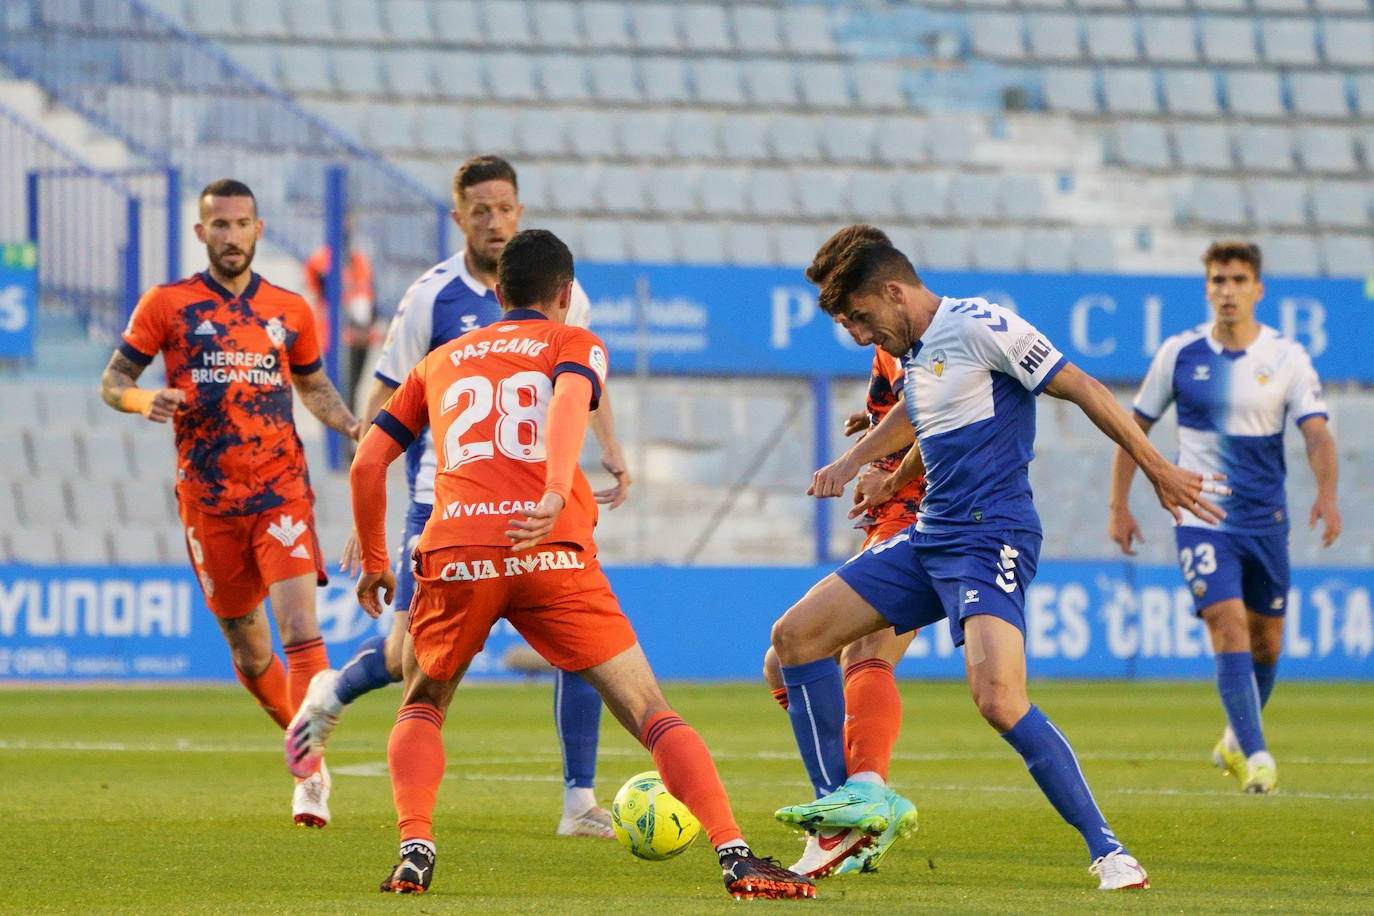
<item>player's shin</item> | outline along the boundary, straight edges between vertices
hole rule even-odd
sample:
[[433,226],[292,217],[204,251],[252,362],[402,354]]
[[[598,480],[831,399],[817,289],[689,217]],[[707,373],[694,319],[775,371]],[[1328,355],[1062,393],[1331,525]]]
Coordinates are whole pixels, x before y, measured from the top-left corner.
[[1030,773],[1057,812],[1082,835],[1094,860],[1124,847],[1109,828],[1094,799],[1071,746],[1063,735],[1036,706],[1032,705],[1026,714],[1002,736],[1023,758]]
[[716,847],[741,838],[742,834],[735,820],[727,795],[706,745],[697,732],[670,709],[649,717],[642,729],[639,739],[651,753],[658,771],[669,793],[683,802],[704,827],[711,843]]
[[846,779],[844,736],[845,698],[840,668],[833,658],[827,657],[806,664],[781,667],[787,691],[788,712],[801,757],[818,798],[835,791]]
[[883,659],[867,658],[849,665],[844,671],[844,708],[849,711],[844,723],[844,753],[848,772],[853,775],[871,773],[886,781],[892,753],[901,730],[902,706],[892,665]]
[[282,646],[287,658],[287,688],[289,696],[292,716],[299,707],[305,696],[312,678],[319,672],[329,667],[327,654],[322,637],[313,638]]
[[1255,677],[1253,661],[1249,652],[1218,652],[1215,658],[1218,691],[1230,725],[1243,752],[1247,757],[1266,749],[1260,717],[1261,700]]
[[235,672],[239,681],[281,728],[286,729],[292,715],[293,707],[288,689],[288,679],[286,671],[279,658],[274,653],[267,668],[255,677],[250,677],[235,666]]
[[361,643],[354,655],[340,670],[338,683],[335,692],[340,705],[347,705],[364,694],[388,685],[394,681],[387,669],[384,650],[385,636],[374,636]]
[[596,806],[594,788],[602,699],[596,688],[576,673],[557,671],[555,675],[554,720],[562,753],[565,790],[564,815],[575,817]]
[[446,762],[441,733],[444,716],[440,709],[425,703],[412,703],[400,708],[388,742],[387,755],[400,836],[404,840],[420,839],[433,841],[432,816],[438,789],[443,777]]

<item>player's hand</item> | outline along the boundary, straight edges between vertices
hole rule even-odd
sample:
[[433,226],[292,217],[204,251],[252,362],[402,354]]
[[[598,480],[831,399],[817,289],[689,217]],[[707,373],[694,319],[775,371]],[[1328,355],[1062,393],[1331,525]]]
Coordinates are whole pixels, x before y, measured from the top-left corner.
[[145,414],[148,420],[160,423],[167,423],[185,402],[186,398],[185,392],[176,388],[165,388],[156,393]]
[[1132,549],[1134,542],[1144,542],[1143,534],[1134,516],[1128,508],[1110,511],[1108,522],[1108,535],[1111,540],[1118,544],[1125,555],[1136,556],[1136,551]]
[[623,504],[627,497],[632,478],[628,471],[622,455],[617,451],[604,454],[601,462],[604,469],[615,478],[615,486],[594,492],[594,497],[597,503],[607,505],[609,509],[613,510]]
[[1176,525],[1183,523],[1183,510],[1191,512],[1204,522],[1216,524],[1226,517],[1226,513],[1213,503],[1203,498],[1204,494],[1219,496],[1230,495],[1231,489],[1220,482],[1225,479],[1225,475],[1215,474],[1204,475],[1169,464],[1157,478],[1151,479],[1161,505],[1173,516]]
[[356,532],[351,533],[349,538],[345,544],[340,558],[339,567],[340,572],[351,577],[359,575],[362,569],[360,544]]
[[354,441],[360,441],[362,435],[366,424],[364,420],[360,418],[351,423],[345,433],[348,438]]
[[892,476],[870,465],[859,476],[855,484],[854,505],[848,513],[848,519],[855,519],[872,511],[890,501],[896,492]]
[[843,435],[848,437],[858,433],[866,431],[869,427],[869,419],[867,413],[861,411],[850,414],[846,419],[843,429]]
[[512,551],[518,551],[535,547],[550,534],[565,504],[564,498],[555,493],[546,493],[530,514],[525,519],[511,519],[509,523],[511,527],[505,533],[512,543]]
[[1314,503],[1309,515],[1309,529],[1315,529],[1319,520],[1324,520],[1325,524],[1322,537],[1323,547],[1330,547],[1337,539],[1342,531],[1342,519],[1334,499],[1324,499],[1319,497]]
[[[355,590],[359,604],[371,618],[379,617],[383,609],[383,602],[389,605],[393,600],[396,584],[395,575],[388,569],[377,573],[364,573],[359,577]],[[383,593],[381,600],[377,597],[380,589]]]
[[858,473],[859,468],[853,465],[846,455],[815,472],[812,483],[805,493],[819,498],[842,496],[847,483]]

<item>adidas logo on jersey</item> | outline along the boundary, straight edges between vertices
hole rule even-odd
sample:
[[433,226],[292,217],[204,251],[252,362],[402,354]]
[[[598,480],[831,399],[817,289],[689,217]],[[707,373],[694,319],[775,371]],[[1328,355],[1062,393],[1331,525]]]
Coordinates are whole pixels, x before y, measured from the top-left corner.
[[212,336],[218,333],[214,324],[208,318],[201,321],[199,325],[195,328],[194,334],[198,336]]
[[311,558],[309,551],[304,544],[299,544],[290,552],[290,556],[294,558],[307,559]]

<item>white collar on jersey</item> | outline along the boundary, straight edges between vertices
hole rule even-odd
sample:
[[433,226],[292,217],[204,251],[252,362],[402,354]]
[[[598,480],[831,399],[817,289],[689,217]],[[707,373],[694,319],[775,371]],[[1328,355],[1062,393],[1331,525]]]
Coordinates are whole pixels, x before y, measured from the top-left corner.
[[1210,349],[1217,355],[1228,354],[1235,355],[1244,353],[1273,337],[1278,336],[1278,332],[1274,328],[1261,323],[1259,332],[1255,339],[1248,347],[1239,351],[1226,349],[1222,343],[1216,339],[1213,333],[1215,322],[1207,322],[1197,326],[1197,330],[1206,341]]
[[490,291],[488,287],[474,277],[469,271],[466,264],[466,249],[461,249],[454,257],[454,272],[473,292],[480,296],[484,296]]

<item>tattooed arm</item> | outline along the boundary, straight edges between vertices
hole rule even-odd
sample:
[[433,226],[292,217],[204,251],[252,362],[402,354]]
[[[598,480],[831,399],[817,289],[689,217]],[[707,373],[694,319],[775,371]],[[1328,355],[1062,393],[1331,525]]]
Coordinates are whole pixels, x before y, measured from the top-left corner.
[[101,398],[112,408],[123,412],[140,413],[153,422],[166,423],[184,402],[185,394],[181,390],[172,388],[152,391],[137,388],[136,382],[144,369],[116,350],[101,377],[100,392]]
[[293,373],[292,379],[302,401],[310,412],[325,425],[353,439],[358,437],[360,423],[345,404],[323,369],[319,369],[314,372],[306,374]]

